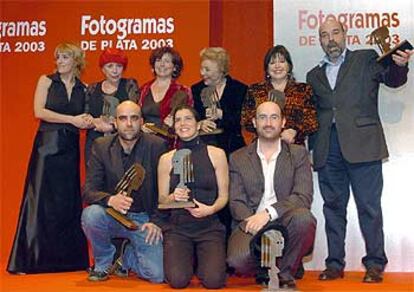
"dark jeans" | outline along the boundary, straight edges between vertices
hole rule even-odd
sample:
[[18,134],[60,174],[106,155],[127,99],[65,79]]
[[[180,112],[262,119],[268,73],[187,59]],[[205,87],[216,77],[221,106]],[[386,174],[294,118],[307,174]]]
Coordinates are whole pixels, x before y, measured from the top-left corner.
[[382,166],[382,162],[378,161],[359,163],[350,163],[346,161],[342,155],[335,126],[333,126],[331,131],[330,140],[330,146],[326,164],[322,168],[318,170],[318,177],[321,194],[324,200],[323,210],[325,219],[325,227],[328,243],[328,256],[325,262],[326,267],[344,270],[345,264],[345,239],[347,219],[346,220],[347,209],[350,193],[350,185],[353,192],[358,214],[359,223],[366,246],[366,256],[362,258],[362,262],[366,268],[373,267],[383,269],[388,261],[385,254],[384,245],[383,225],[381,203],[381,197],[383,185]]

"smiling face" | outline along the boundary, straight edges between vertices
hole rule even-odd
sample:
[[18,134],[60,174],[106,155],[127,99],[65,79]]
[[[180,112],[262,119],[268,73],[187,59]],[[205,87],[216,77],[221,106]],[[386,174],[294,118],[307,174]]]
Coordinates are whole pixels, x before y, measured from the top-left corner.
[[220,69],[218,62],[208,59],[206,59],[201,62],[201,66],[200,73],[203,79],[205,85],[210,86],[214,86],[221,82],[223,80],[224,76],[223,72]]
[[271,59],[268,65],[267,72],[271,79],[277,81],[281,80],[285,80],[288,78],[288,74],[290,70],[289,64],[288,63],[285,58],[285,57],[280,54],[275,54]]
[[285,123],[285,119],[279,105],[273,102],[265,102],[258,106],[256,113],[256,117],[253,119],[253,123],[256,129],[258,136],[260,140],[273,141],[279,139],[282,129]]
[[197,122],[196,118],[193,113],[188,109],[180,109],[175,112],[174,119],[174,128],[177,135],[181,140],[185,141],[189,141],[191,140],[198,135],[199,126]]
[[346,32],[343,27],[338,21],[332,20],[327,20],[320,26],[319,33],[319,38],[321,46],[324,51],[328,57],[331,62],[336,62],[346,48]]
[[155,60],[154,66],[154,70],[157,77],[161,77],[172,78],[172,77],[174,70],[174,65],[172,55],[168,53],[165,53],[162,57]]
[[124,69],[123,65],[118,63],[112,62],[108,63],[107,63],[102,67],[102,71],[108,81],[115,83],[119,81],[122,77],[123,69]]
[[75,69],[76,65],[76,63],[72,55],[68,52],[59,52],[59,50],[56,54],[56,63],[57,71],[61,74],[66,74],[73,73]]

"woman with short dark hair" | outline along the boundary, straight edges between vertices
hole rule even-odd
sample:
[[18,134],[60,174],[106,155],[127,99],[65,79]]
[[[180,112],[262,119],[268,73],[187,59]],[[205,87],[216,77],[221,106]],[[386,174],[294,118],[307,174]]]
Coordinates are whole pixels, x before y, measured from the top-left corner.
[[248,131],[255,133],[252,120],[256,113],[256,108],[262,103],[272,98],[270,95],[274,95],[274,98],[283,98],[285,106],[284,109],[286,120],[285,128],[281,135],[282,139],[288,143],[304,144],[306,137],[313,133],[318,129],[318,125],[315,106],[312,101],[312,89],[310,85],[303,83],[296,82],[293,76],[293,63],[290,54],[286,48],[282,45],[278,45],[269,49],[264,58],[264,66],[265,80],[261,82],[249,86],[242,110],[242,126]]
[[193,101],[191,92],[188,87],[178,83],[177,80],[181,74],[183,67],[183,61],[179,53],[171,47],[163,47],[157,49],[152,52],[149,61],[155,78],[142,86],[139,100],[139,104],[141,105],[144,122],[142,130],[147,133],[158,134],[170,142],[172,148],[174,143],[172,125],[172,113],[175,107],[183,104],[192,105]]
[[[164,269],[166,280],[172,288],[184,288],[188,286],[195,271],[203,286],[210,289],[219,289],[225,285],[226,277],[226,265],[225,228],[219,219],[218,213],[228,202],[228,187],[229,181],[226,155],[222,149],[205,144],[198,136],[199,127],[197,115],[193,108],[183,105],[176,109],[173,116],[174,128],[179,140],[177,150],[173,150],[161,156],[158,167],[159,202],[165,204],[188,201],[191,197],[196,206],[183,209],[174,209],[167,211],[168,215],[164,216],[165,222],[162,226],[164,241]],[[173,159],[176,152],[185,149],[191,152],[187,160],[193,162],[187,165],[188,174],[193,178],[186,186],[179,186],[180,178],[173,170]]]

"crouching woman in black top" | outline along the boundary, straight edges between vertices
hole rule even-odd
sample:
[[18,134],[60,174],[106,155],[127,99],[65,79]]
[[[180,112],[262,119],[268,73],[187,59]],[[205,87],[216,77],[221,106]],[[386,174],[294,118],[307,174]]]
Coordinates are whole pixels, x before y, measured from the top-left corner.
[[223,208],[228,202],[228,168],[226,156],[223,150],[203,143],[198,136],[199,126],[197,112],[191,107],[184,105],[177,108],[173,115],[174,128],[179,140],[178,150],[186,148],[191,150],[191,158],[194,181],[189,188],[178,188],[179,176],[173,173],[172,159],[176,149],[163,155],[160,159],[158,168],[159,198],[160,203],[167,203],[176,201],[185,201],[192,197],[197,206],[193,208],[175,209],[170,210],[163,228],[164,244],[164,267],[166,279],[170,286],[174,288],[183,288],[188,286],[195,270],[198,277],[205,288],[215,289],[223,287],[226,281],[225,248],[225,229],[219,219],[217,212]]

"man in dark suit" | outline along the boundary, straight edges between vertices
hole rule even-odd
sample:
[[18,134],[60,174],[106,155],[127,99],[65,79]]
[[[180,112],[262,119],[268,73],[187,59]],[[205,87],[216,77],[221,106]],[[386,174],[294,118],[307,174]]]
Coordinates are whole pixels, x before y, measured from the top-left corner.
[[229,240],[227,263],[241,273],[255,273],[258,277],[258,260],[250,251],[250,242],[258,232],[272,228],[285,230],[285,239],[286,243],[282,257],[279,262],[279,275],[281,288],[296,288],[294,276],[301,263],[302,258],[311,250],[315,236],[316,220],[310,211],[313,195],[313,189],[311,168],[306,149],[302,146],[293,144],[289,145],[281,140],[280,134],[285,123],[282,109],[283,107],[273,102],[263,102],[257,109],[253,122],[259,138],[253,143],[233,153],[230,158],[230,208],[234,221],[234,229]]
[[314,169],[318,171],[319,186],[324,202],[325,229],[328,241],[328,256],[325,262],[326,268],[319,276],[319,280],[331,280],[343,277],[345,251],[344,246],[346,227],[346,212],[351,186],[356,203],[361,230],[366,246],[366,255],[362,261],[367,270],[363,282],[382,282],[382,273],[387,262],[385,253],[381,205],[381,197],[383,182],[381,160],[389,156],[378,111],[378,93],[380,82],[394,88],[406,83],[408,69],[407,64],[412,51],[398,51],[392,57],[393,61],[390,66],[385,67],[376,61],[378,56],[374,50],[359,50],[353,51],[346,49],[346,28],[340,23],[331,19],[323,23],[319,29],[320,44],[326,55],[318,66],[314,67],[307,75],[307,81],[313,88],[320,130],[310,137],[310,148],[313,152]]
[[[157,180],[157,165],[160,155],[167,150],[167,145],[160,138],[141,132],[142,121],[141,110],[137,104],[131,101],[123,101],[117,108],[115,126],[118,134],[97,139],[93,145],[86,178],[83,197],[85,202],[90,205],[82,211],[82,227],[91,244],[95,262],[94,268],[90,271],[88,279],[92,281],[102,281],[107,279],[114,255],[115,249],[110,240],[115,237],[128,238],[130,243],[126,248],[122,258],[122,268],[126,270],[132,269],[139,277],[158,283],[164,281],[163,264],[162,235],[161,230],[156,224],[159,220],[155,212],[158,203]],[[115,193],[116,186],[123,175],[134,163],[139,163],[145,170],[145,176],[142,184],[137,191],[132,192],[131,197],[125,196],[124,192]],[[110,207],[125,215],[139,226],[138,230],[129,230],[104,211]]]

